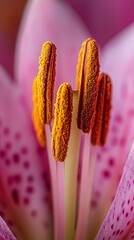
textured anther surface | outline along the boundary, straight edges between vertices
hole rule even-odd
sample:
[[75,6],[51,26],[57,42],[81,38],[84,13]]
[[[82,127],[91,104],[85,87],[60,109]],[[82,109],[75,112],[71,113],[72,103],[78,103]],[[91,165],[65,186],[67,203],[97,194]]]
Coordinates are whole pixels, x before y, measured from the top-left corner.
[[55,107],[54,118],[54,123],[52,131],[52,141],[51,143],[52,153],[55,159],[59,161],[64,161],[66,157],[68,148],[68,144],[70,135],[71,127],[72,116],[73,104],[73,92],[71,86],[67,83],[63,83],[65,84],[60,85],[59,89],[58,89]]
[[80,128],[83,132],[88,133],[93,126],[95,115],[96,103],[97,101],[98,85],[99,65],[98,48],[96,41],[90,38],[89,37],[82,45],[82,47],[79,53],[78,63],[77,68],[77,74],[76,79],[77,87],[79,91],[79,102],[78,113],[77,122],[78,128]]
[[37,76],[37,86],[38,102],[39,114],[40,120],[42,124],[50,124],[52,119],[52,113],[53,95],[54,85],[56,70],[55,72],[56,64],[56,49],[55,45],[50,42],[45,42],[42,47],[41,55],[39,59],[39,70]]
[[98,82],[99,89],[98,90],[98,95],[96,109],[96,113],[94,125],[92,130],[91,141],[93,145],[104,145],[105,143],[108,131],[110,117],[111,103],[111,92],[112,88],[111,81],[110,77],[106,74],[103,73],[99,75]]
[[104,108],[103,118],[101,131],[100,144],[102,147],[105,144],[107,135],[108,134],[109,124],[110,118],[111,106],[112,90],[112,85],[110,77],[108,75],[104,75],[104,76],[106,79],[105,97]]

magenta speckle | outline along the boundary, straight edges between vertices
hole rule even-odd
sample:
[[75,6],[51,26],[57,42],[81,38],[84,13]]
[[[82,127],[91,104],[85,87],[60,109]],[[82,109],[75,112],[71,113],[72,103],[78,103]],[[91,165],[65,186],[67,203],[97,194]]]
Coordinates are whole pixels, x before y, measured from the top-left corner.
[[34,177],[31,175],[30,174],[27,178],[28,183],[29,182],[33,182],[34,181]]
[[7,153],[3,150],[0,151],[0,156],[1,158],[5,158],[6,154]]
[[29,185],[26,189],[27,193],[33,193],[34,192],[34,188],[30,186]]
[[7,159],[6,158],[5,163],[7,166],[11,164],[9,163],[11,163],[9,159]]
[[120,145],[123,147],[126,143],[126,139],[125,138],[121,138],[120,141]]
[[132,205],[130,211],[133,211],[133,207]]
[[10,150],[12,146],[13,145],[9,142],[8,141],[5,145],[5,148],[8,150]]
[[127,226],[132,222],[130,221],[128,221],[127,224]]
[[15,204],[19,204],[20,200],[19,197],[19,193],[17,189],[13,189],[11,193],[12,198]]
[[5,135],[9,135],[10,131],[9,128],[4,128],[4,133]]
[[23,164],[24,168],[27,169],[31,166],[30,165],[28,161],[25,161]]
[[91,202],[91,206],[92,208],[96,208],[97,206],[97,202],[93,200]]
[[115,117],[115,121],[119,123],[121,123],[123,120],[121,116],[120,115],[116,115]]
[[103,176],[106,178],[109,178],[110,176],[110,172],[108,170],[104,170],[103,172]]
[[13,154],[13,159],[14,163],[18,164],[20,160],[20,156],[16,153]]
[[28,148],[26,147],[22,147],[21,152],[22,154],[26,155],[28,152]]
[[30,201],[31,200],[27,197],[26,197],[23,199],[24,205],[29,205]]
[[119,215],[117,218],[117,221],[119,221]]
[[115,163],[114,159],[113,158],[109,158],[108,162],[110,167],[113,167]]
[[101,194],[100,193],[99,191],[96,191],[95,194],[96,197],[99,198]]
[[120,232],[119,228],[116,233],[117,236]]
[[128,217],[128,213],[126,213],[125,217],[127,218]]
[[20,184],[22,180],[22,176],[20,174],[16,174],[15,176],[14,174],[14,179],[15,183],[19,184],[19,182]]
[[114,226],[114,225],[112,223],[111,228],[112,230]]
[[120,235],[125,231],[123,230],[121,230],[120,233]]

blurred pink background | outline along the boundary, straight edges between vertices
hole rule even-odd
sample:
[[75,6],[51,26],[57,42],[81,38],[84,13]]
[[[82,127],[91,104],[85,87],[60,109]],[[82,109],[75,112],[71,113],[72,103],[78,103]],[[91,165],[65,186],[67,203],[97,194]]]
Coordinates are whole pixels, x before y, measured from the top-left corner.
[[[106,0],[58,0],[56,1],[65,1],[69,3],[76,11],[84,22],[93,36],[102,47],[111,37],[112,37],[121,30],[134,21],[134,0],[114,0],[110,1]],[[28,0],[0,0],[0,63],[8,70],[11,75],[13,75],[13,63],[14,51],[17,33],[22,15],[25,5]],[[50,0],[55,2],[56,0]]]

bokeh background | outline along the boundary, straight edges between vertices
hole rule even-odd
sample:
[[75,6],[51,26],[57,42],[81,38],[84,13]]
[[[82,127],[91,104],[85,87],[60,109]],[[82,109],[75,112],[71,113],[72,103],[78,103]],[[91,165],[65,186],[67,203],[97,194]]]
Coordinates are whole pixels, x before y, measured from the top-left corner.
[[[134,21],[134,0],[114,0],[110,1],[106,0],[56,0],[58,1],[67,1],[78,14],[94,37],[102,47],[107,41],[124,28],[132,22]],[[0,0],[0,62],[8,71],[13,76],[13,65],[14,51],[17,34],[19,27],[24,8],[28,0],[7,0]],[[30,2],[35,0],[29,0]]]

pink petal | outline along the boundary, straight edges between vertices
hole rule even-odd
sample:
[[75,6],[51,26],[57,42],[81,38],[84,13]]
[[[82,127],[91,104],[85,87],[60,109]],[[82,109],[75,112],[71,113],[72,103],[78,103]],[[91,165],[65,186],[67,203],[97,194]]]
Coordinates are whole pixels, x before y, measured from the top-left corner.
[[133,227],[134,219],[134,141],[133,143],[128,158],[125,164],[123,174],[118,187],[115,198],[112,204],[105,220],[103,223],[101,228],[98,234],[96,239],[100,239],[98,240],[105,239],[123,239],[128,236],[129,231],[130,232]]
[[38,71],[38,60],[43,42],[47,41],[51,41],[56,45],[57,49],[57,60],[56,83],[56,91],[60,83],[65,82],[71,82],[74,89],[75,87],[75,79],[77,59],[78,52],[81,46],[81,44],[86,38],[90,36],[88,32],[83,24],[79,18],[71,8],[65,2],[61,1],[34,0],[29,3],[26,9],[23,19],[18,40],[18,45],[16,55],[16,62],[15,66],[16,78],[20,81],[22,94],[24,95],[26,103],[28,103],[28,106],[31,110],[31,84]]
[[16,239],[13,235],[8,227],[1,217],[0,218],[0,240],[15,240]]
[[2,68],[0,68],[0,140],[0,213],[19,238],[37,240],[51,239],[53,230],[52,219],[49,174],[46,153],[43,151],[41,152],[36,141],[30,118],[28,116],[22,101],[18,95],[18,90],[16,86],[11,84],[10,79]]
[[127,236],[127,240],[131,240],[134,239],[134,227],[133,227],[130,232]]
[[107,141],[106,145],[102,148],[98,148],[98,153],[94,180],[93,193],[91,205],[90,221],[89,224],[91,230],[96,225],[95,232],[100,225],[107,212],[115,194],[116,189],[118,185],[119,180],[122,174],[122,170],[129,151],[132,140],[134,136],[134,107],[133,103],[134,99],[134,93],[133,89],[134,83],[134,69],[133,71],[134,53],[133,48],[132,48],[134,40],[134,25],[132,25],[124,32],[118,36],[106,47],[102,56],[103,64],[103,71],[107,72],[111,76],[113,83],[113,90],[112,109],[110,127]]
[[130,1],[124,0],[117,0],[119,1],[114,0],[110,1],[104,0],[99,1],[97,0],[82,0],[84,1],[77,0],[79,1],[73,0],[65,0],[70,3],[79,14],[82,19],[95,38],[99,43],[99,44],[103,44],[107,41],[124,28],[134,21],[133,8],[134,10],[134,2],[131,0]]

